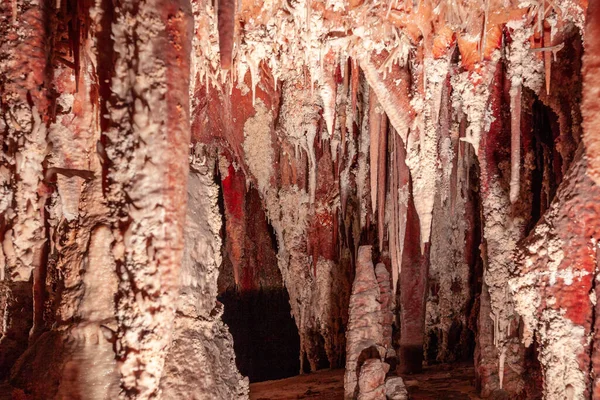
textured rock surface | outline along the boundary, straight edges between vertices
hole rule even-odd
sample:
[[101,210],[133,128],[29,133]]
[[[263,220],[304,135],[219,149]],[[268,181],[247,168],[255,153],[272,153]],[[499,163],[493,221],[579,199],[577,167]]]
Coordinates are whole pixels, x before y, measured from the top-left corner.
[[386,398],[390,400],[408,400],[408,392],[404,383],[403,379],[400,377],[392,377],[385,380],[385,390]]
[[[188,270],[180,275],[186,196],[189,143],[189,67],[192,21],[188,3],[120,3],[116,9],[101,2],[76,8],[74,3],[59,5],[14,2],[15,9],[2,4],[3,28],[20,38],[11,45],[28,47],[18,52],[9,51],[9,41],[1,40],[4,53],[2,68],[3,149],[15,149],[2,154],[2,190],[22,187],[10,181],[28,179],[30,195],[21,190],[3,193],[2,223],[2,305],[3,327],[0,348],[3,378],[9,373],[14,395],[30,398],[157,398],[160,392],[159,383],[173,331],[176,344],[170,360],[183,353],[189,362],[188,348],[209,347],[197,357],[217,354],[224,362],[220,370],[202,381],[204,389],[247,396],[247,385],[234,370],[231,339],[217,314],[211,316],[216,294],[216,274],[202,270],[194,277]],[[192,346],[176,341],[189,332],[178,319],[172,326],[176,308],[187,312],[186,306],[176,307],[181,276],[185,289],[198,287],[189,280],[205,281],[214,294],[206,306],[198,292],[194,298],[212,321],[208,327],[201,324],[196,313],[188,321],[196,335]],[[10,132],[28,128],[25,124],[5,123],[17,109],[29,112],[30,133]],[[40,88],[57,93],[49,110],[39,114],[49,99],[41,95]],[[220,247],[200,247],[205,257],[216,261]],[[35,142],[22,150],[14,146],[24,134]],[[21,244],[10,244],[15,233],[28,229],[18,235]],[[191,383],[183,392],[197,391]],[[214,376],[222,377],[224,384],[215,383]],[[140,22],[134,27],[125,21],[136,20]],[[38,66],[34,54],[42,52]],[[30,58],[27,67],[20,58]],[[31,103],[40,94],[40,104]],[[17,103],[20,90],[24,99]],[[26,166],[29,173],[18,172]]]
[[358,380],[359,393],[357,399],[360,400],[383,400],[386,398],[385,391],[385,375],[389,366],[380,360],[378,359],[367,359],[360,369],[360,374]]
[[425,319],[430,245],[426,244],[422,252],[420,244],[417,240],[420,236],[420,228],[418,216],[414,204],[415,200],[412,196],[408,198],[405,241],[400,274],[400,332],[398,373],[410,373],[419,372],[422,367],[424,349]]
[[[347,397],[382,398],[388,362],[400,372],[417,372],[428,362],[474,359],[481,395],[523,398],[590,398],[598,391],[598,333],[595,186],[597,180],[598,4],[582,0],[396,1],[329,0],[253,1],[164,0],[13,0],[0,3],[0,381],[7,380],[16,398],[247,398],[249,384],[236,369],[232,337],[265,328],[261,335],[238,341],[236,350],[260,342],[278,343],[294,373],[346,366]],[[223,322],[228,311],[250,310],[248,319],[236,318],[234,336]],[[272,309],[286,318],[264,317],[261,327],[243,327]],[[278,369],[268,361],[255,368]],[[285,332],[285,338],[268,339],[277,332]],[[268,370],[251,376],[270,376]]]
[[386,348],[386,354],[388,350],[393,349],[392,344],[392,325],[394,317],[392,308],[393,300],[391,289],[391,282],[390,275],[386,267],[383,263],[378,263],[375,268],[376,277],[379,288],[379,299],[381,310],[381,319],[383,340],[382,345]]
[[[372,260],[372,250],[370,246],[361,246],[358,251],[358,255],[355,278],[350,299],[348,328],[346,335],[346,371],[344,381],[345,399],[352,399],[372,391],[379,393],[385,377],[385,371],[382,374],[380,383],[379,379],[383,369],[380,359],[386,354],[383,345],[383,336],[382,315],[380,303],[380,293]],[[366,366],[368,361],[369,369],[363,376],[362,368]],[[364,386],[361,388],[361,379]]]
[[[182,266],[181,285],[175,322],[173,342],[165,362],[165,371],[160,382],[163,398],[181,398],[191,396],[196,399],[227,399],[248,398],[248,380],[240,375],[235,366],[235,356],[232,346],[232,338],[227,328],[221,320],[223,305],[217,302],[217,280],[221,258],[220,252],[221,240],[219,233],[222,223],[218,205],[218,188],[214,182],[214,159],[203,153],[203,147],[197,144],[192,155],[191,171],[188,180],[188,202],[185,232],[185,247]],[[197,161],[202,158],[206,162],[202,165]]]
[[586,153],[589,159],[588,173],[596,183],[600,183],[600,141],[598,128],[600,111],[597,99],[600,94],[600,83],[599,79],[600,63],[600,55],[598,51],[600,47],[600,9],[597,2],[590,2],[588,7],[584,39],[585,43],[585,54],[583,58],[583,89],[582,112],[583,120],[582,124],[583,130],[583,140],[586,146]]
[[594,315],[597,240],[600,233],[594,223],[588,223],[598,218],[597,200],[600,195],[600,189],[587,174],[587,162],[582,148],[580,148],[549,210],[522,244],[519,254],[519,266],[515,272],[516,276],[510,280],[510,288],[515,294],[516,307],[524,322],[523,340],[528,347],[534,340],[540,347],[540,359],[544,375],[544,394],[546,398],[584,398],[590,395],[590,337]]

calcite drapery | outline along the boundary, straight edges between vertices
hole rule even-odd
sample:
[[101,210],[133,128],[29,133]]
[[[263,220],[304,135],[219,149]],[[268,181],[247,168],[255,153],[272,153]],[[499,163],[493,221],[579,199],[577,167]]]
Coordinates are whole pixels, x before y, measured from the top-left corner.
[[[532,272],[509,257],[543,214],[540,230],[561,209],[560,198],[547,210],[562,176],[582,161],[571,164],[583,133],[579,106],[581,33],[585,34],[583,132],[589,176],[596,180],[595,120],[597,4],[584,1],[522,2],[517,0],[384,2],[294,0],[290,2],[134,1],[99,0],[95,2],[14,0],[0,5],[0,129],[3,145],[0,151],[0,313],[2,320],[0,363],[20,396],[67,396],[92,386],[94,396],[145,398],[200,391],[219,397],[247,395],[245,383],[236,372],[220,374],[232,365],[231,339],[220,321],[220,307],[214,301],[220,252],[217,223],[200,236],[196,214],[219,216],[217,188],[221,183],[225,222],[225,253],[233,265],[235,284],[242,288],[255,285],[241,267],[256,254],[243,248],[248,235],[244,190],[255,190],[274,232],[278,266],[301,341],[300,362],[310,369],[343,364],[350,289],[361,246],[374,245],[372,261],[392,274],[377,273],[380,301],[385,304],[382,345],[399,347],[400,369],[419,370],[426,330],[443,339],[437,358],[450,360],[448,338],[461,328],[461,337],[477,336],[477,370],[484,395],[503,390],[515,396],[527,392],[527,370],[537,362],[520,344],[521,316],[562,323],[552,306],[532,310],[522,308],[522,292],[535,293],[518,281]],[[561,355],[555,339],[539,329],[539,362],[549,395],[584,395],[591,371],[570,360],[567,386],[548,360]],[[582,288],[564,303],[565,314],[594,315]],[[215,368],[194,382],[178,360],[192,353],[194,366],[210,362]],[[396,337],[389,343],[389,306],[395,311]],[[187,178],[190,135],[194,144],[192,161],[199,169]],[[546,263],[536,259],[537,275],[550,273]],[[505,281],[514,276],[517,307]],[[530,120],[548,112],[549,127]],[[552,229],[529,236],[552,240]],[[31,383],[46,370],[53,379]],[[91,368],[90,357],[98,351],[102,360]],[[452,254],[441,250],[447,234]],[[52,357],[54,364],[41,366],[42,356]],[[563,231],[572,232],[578,221],[569,221]],[[80,374],[76,368],[95,370],[95,374]],[[207,247],[192,248],[196,239]],[[188,197],[196,203],[185,210]]]

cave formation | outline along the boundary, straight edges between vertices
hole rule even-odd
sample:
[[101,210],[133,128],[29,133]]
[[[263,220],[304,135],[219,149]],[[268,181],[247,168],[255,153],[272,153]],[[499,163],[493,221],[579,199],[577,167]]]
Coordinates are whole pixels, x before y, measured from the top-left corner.
[[[419,379],[447,370],[443,378],[467,386],[481,398],[548,399],[600,399],[600,311],[595,290],[600,263],[600,0],[3,0],[0,11],[0,399],[256,399],[259,382],[298,376],[333,379],[338,387],[334,394],[319,394],[318,384],[298,399],[418,399]],[[295,398],[293,381],[283,380],[276,394],[261,398]],[[427,398],[453,398],[447,388]]]

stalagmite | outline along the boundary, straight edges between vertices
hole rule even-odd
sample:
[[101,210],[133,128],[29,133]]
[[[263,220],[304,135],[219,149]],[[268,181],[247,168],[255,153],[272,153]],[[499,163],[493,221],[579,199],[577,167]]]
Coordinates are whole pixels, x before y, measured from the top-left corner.
[[393,304],[393,298],[390,285],[390,275],[386,267],[383,263],[378,263],[375,268],[375,272],[377,281],[378,282],[380,295],[379,300],[381,304],[382,328],[383,340],[382,344],[388,352],[393,349],[392,344],[392,340]]
[[381,400],[385,398],[385,382],[386,366],[389,370],[389,366],[380,360],[375,358],[371,358],[366,360],[360,369],[360,373],[358,381],[359,391],[357,398],[357,400]]
[[[352,289],[352,294],[350,298],[348,329],[346,335],[347,346],[346,353],[346,371],[344,379],[344,399],[355,399],[361,391],[367,390],[359,387],[362,373],[361,368],[365,366],[367,360],[373,360],[370,367],[376,369],[381,368],[380,360],[384,354],[383,343],[383,331],[381,323],[381,309],[379,301],[380,293],[375,275],[374,268],[371,258],[372,250],[370,246],[361,246],[358,251],[358,257],[356,267],[356,274]],[[371,379],[363,378],[365,385]],[[383,384],[384,373],[380,383]],[[371,389],[377,389],[377,385]]]
[[588,399],[600,393],[598,274],[598,189],[600,158],[597,147],[598,1],[422,1],[303,0],[254,2],[230,0],[95,0],[10,0],[0,6],[0,399],[224,399],[320,397],[355,399],[429,397]]
[[385,383],[386,389],[386,398],[392,400],[408,400],[408,393],[404,382],[401,377],[387,378]]

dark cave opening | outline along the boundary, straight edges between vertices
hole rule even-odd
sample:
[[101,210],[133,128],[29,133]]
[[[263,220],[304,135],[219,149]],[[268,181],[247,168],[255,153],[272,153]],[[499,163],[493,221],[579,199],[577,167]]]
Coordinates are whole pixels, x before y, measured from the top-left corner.
[[290,313],[289,297],[284,287],[279,289],[262,289],[251,291],[238,291],[231,289],[220,295],[218,299],[224,304],[223,320],[228,326],[233,338],[234,349],[236,356],[236,364],[242,374],[248,377],[251,383],[290,377],[298,374],[300,366],[299,359],[300,341],[296,325]]
[[[224,220],[222,233],[223,239],[223,258],[218,281],[219,294],[218,299],[224,306],[223,320],[227,325],[232,336],[237,367],[243,376],[247,376],[251,383],[290,377],[298,374],[300,367],[300,340],[297,327],[291,313],[289,296],[277,264],[277,239],[273,228],[267,221],[258,191],[254,188],[241,191],[242,195],[234,199],[227,191],[232,185],[231,180],[224,185],[220,175],[216,178],[220,181],[219,206]],[[230,233],[237,235],[235,239],[241,241],[243,248],[240,256],[232,246]],[[232,205],[235,201],[243,211],[235,216]],[[227,179],[237,179],[231,170]],[[234,272],[237,267],[237,283]],[[240,182],[245,182],[245,178],[241,176]],[[238,195],[240,191],[236,190],[234,194]]]
[[466,213],[469,226],[467,238],[466,259],[469,269],[469,299],[466,312],[467,317],[466,344],[467,342],[465,359],[473,360],[475,352],[478,332],[478,320],[480,313],[480,298],[483,285],[484,263],[482,256],[481,246],[483,241],[482,198],[481,200],[480,176],[481,172],[478,163],[474,163],[469,178],[468,190],[466,206]]
[[534,157],[534,167],[531,178],[531,190],[532,198],[531,219],[528,228],[528,232],[532,229],[547,209],[555,195],[562,178],[561,170],[563,161],[557,149],[556,143],[559,139],[558,118],[551,108],[542,103],[539,99],[535,99],[532,105],[531,116],[531,146]]
[[[424,359],[426,367],[438,364],[450,364],[461,363],[470,365],[473,361],[475,353],[478,330],[478,320],[480,312],[480,299],[483,281],[484,267],[481,250],[483,235],[482,207],[480,189],[480,167],[476,161],[469,165],[469,173],[465,176],[468,180],[461,189],[465,202],[464,214],[459,214],[466,222],[464,245],[464,261],[468,268],[468,277],[465,282],[458,279],[453,280],[450,288],[452,295],[460,295],[462,286],[466,285],[466,299],[460,311],[454,315],[447,329],[434,328],[427,331],[425,339]],[[440,280],[430,275],[428,285],[428,301],[435,303],[439,302],[440,292]],[[454,218],[460,217],[454,214]]]

